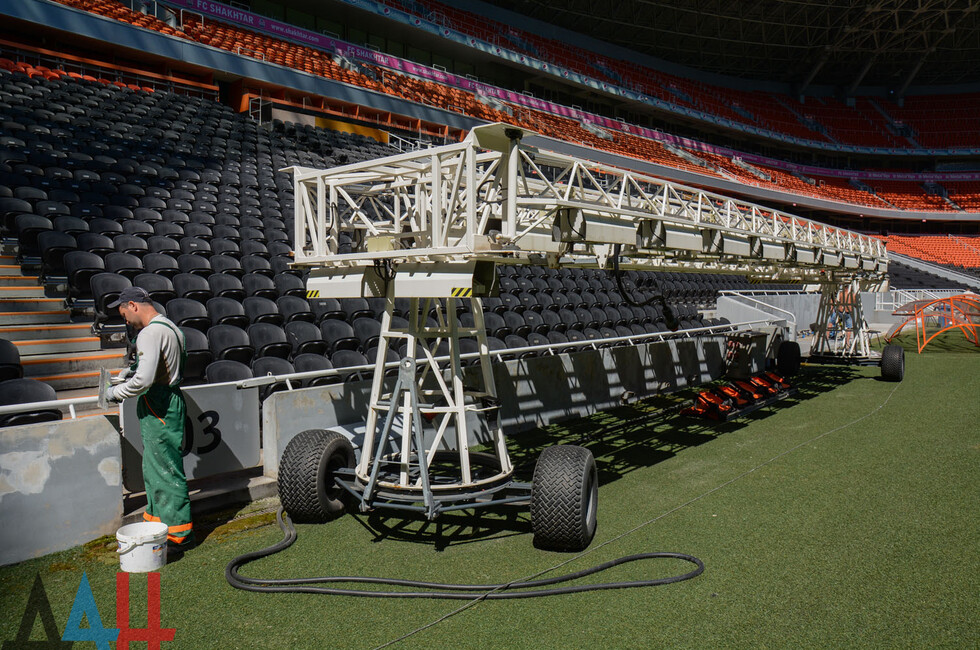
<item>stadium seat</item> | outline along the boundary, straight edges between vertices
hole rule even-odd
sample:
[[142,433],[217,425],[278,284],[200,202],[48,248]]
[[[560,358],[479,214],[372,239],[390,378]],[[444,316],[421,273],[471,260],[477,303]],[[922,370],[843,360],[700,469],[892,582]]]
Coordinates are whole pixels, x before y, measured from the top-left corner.
[[196,300],[204,304],[214,296],[207,279],[199,275],[187,273],[179,273],[173,277],[173,284],[178,297]]
[[[267,356],[254,359],[251,366],[253,377],[260,377],[270,375],[276,376],[293,374],[296,372],[292,364],[287,359],[271,356]],[[282,381],[260,387],[259,392],[260,400],[264,400],[274,392],[288,389],[286,381]]]
[[101,256],[85,251],[72,251],[65,254],[63,259],[68,280],[67,296],[70,302],[92,299],[91,280],[93,276],[105,272],[105,266]]
[[276,303],[269,299],[259,296],[249,296],[241,302],[251,323],[268,323],[280,328],[283,326],[283,317],[279,312]]
[[23,368],[21,364],[19,352],[16,345],[10,341],[0,338],[0,382],[23,377]]
[[176,259],[178,270],[182,273],[188,273],[202,276],[209,279],[214,272],[209,259],[205,256],[182,253]]
[[[181,331],[184,335],[187,355],[183,375],[185,380],[194,382],[204,380],[206,368],[212,361],[212,355],[208,345],[206,334],[198,328],[180,326]],[[174,318],[174,301],[168,304],[168,318],[180,325]],[[189,304],[201,306],[196,301],[188,301]]]
[[242,362],[228,359],[222,359],[209,363],[204,372],[205,379],[208,384],[212,384],[242,381],[253,377],[252,372],[249,366]]
[[[233,274],[225,273],[212,273],[206,277],[212,293],[216,297],[226,297],[240,302],[245,299],[245,291],[240,279]],[[191,256],[197,259],[203,259],[196,256]]]
[[[0,383],[0,406],[4,406],[52,401],[57,399],[56,391],[49,385],[39,380],[27,378],[13,378]],[[62,420],[64,414],[58,409],[40,409],[33,411],[0,415],[0,427],[15,426]]]
[[152,300],[166,305],[172,299],[176,298],[176,292],[171,281],[164,276],[151,273],[143,273],[138,275],[132,280],[132,284],[146,290]]
[[216,297],[208,300],[206,304],[206,310],[214,325],[232,325],[244,330],[248,326],[250,322],[241,303],[230,298],[224,297]]
[[211,327],[207,333],[209,348],[215,361],[224,360],[238,361],[245,364],[249,364],[256,353],[246,331],[232,325],[220,324]]
[[[324,370],[332,370],[333,366],[329,359],[321,354],[311,353],[303,353],[293,357],[293,366],[297,373],[310,372],[314,372]],[[341,383],[343,379],[337,375],[330,375],[328,376],[312,378],[301,381],[304,387],[327,385]]]
[[125,323],[118,309],[109,309],[107,305],[118,298],[120,291],[133,285],[127,277],[105,272],[94,275],[91,279],[91,288],[95,309],[95,315],[93,327],[96,331],[107,326],[122,327]]
[[194,329],[204,333],[211,327],[212,322],[207,309],[204,305],[197,301],[184,298],[175,298],[166,303],[169,319],[183,329]]
[[306,321],[310,323],[315,323],[316,317],[309,304],[304,298],[293,295],[282,295],[275,301],[284,323],[288,323],[297,320]]
[[41,278],[60,277],[65,277],[67,273],[64,263],[64,256],[68,253],[77,249],[77,244],[73,236],[57,230],[39,232],[37,241],[41,260]]

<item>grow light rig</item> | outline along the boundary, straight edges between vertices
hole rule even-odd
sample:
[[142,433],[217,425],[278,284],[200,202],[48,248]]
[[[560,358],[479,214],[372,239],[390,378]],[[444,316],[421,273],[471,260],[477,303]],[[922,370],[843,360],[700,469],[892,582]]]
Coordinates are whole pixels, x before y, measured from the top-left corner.
[[[530,131],[503,124],[475,127],[462,142],[324,170],[292,167],[295,203],[295,265],[309,268],[308,295],[326,297],[380,297],[386,300],[360,459],[353,468],[338,467],[333,480],[359,502],[362,510],[381,507],[418,511],[431,519],[449,510],[530,500],[536,541],[548,546],[576,531],[546,532],[549,521],[535,523],[536,507],[531,484],[517,482],[501,428],[480,298],[497,294],[495,264],[525,264],[609,268],[616,254],[623,269],[738,273],[769,280],[819,283],[825,297],[839,295],[844,286],[879,286],[888,264],[884,244],[879,240],[767,208],[584,159],[548,152],[527,142],[548,142]],[[583,496],[578,510],[590,511],[594,530],[595,462],[578,478]],[[389,349],[403,349],[394,390],[386,388],[385,365]],[[474,338],[479,348],[474,369],[468,371],[459,341]],[[392,327],[395,299],[408,299],[407,328]],[[541,469],[539,460],[534,482],[563,468]],[[459,316],[467,307],[473,321],[464,326]],[[477,453],[470,448],[480,440],[488,451]],[[448,365],[436,358],[446,351]]]

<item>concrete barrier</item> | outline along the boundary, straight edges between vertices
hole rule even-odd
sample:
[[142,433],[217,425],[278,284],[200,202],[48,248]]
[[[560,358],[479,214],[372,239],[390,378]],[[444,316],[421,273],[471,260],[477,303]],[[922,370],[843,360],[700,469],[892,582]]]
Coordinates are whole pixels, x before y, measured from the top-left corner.
[[121,449],[119,433],[103,415],[78,419],[0,429],[0,522],[0,565],[6,565],[73,547],[104,535],[114,534],[122,521]]

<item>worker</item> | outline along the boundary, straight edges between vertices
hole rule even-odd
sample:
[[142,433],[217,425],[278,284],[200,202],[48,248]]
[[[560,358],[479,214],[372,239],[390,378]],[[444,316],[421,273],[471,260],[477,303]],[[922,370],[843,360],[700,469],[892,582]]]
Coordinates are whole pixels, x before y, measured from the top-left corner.
[[143,472],[147,501],[144,520],[166,523],[168,527],[168,550],[183,552],[194,544],[189,497],[181,450],[185,433],[185,400],[179,387],[186,359],[186,347],[183,334],[176,325],[158,312],[146,291],[139,287],[129,287],[122,290],[117,300],[106,306],[110,309],[118,308],[125,321],[137,331],[135,364],[124,375],[122,382],[107,388],[107,400],[120,403],[123,399],[138,397],[137,409],[143,446]]

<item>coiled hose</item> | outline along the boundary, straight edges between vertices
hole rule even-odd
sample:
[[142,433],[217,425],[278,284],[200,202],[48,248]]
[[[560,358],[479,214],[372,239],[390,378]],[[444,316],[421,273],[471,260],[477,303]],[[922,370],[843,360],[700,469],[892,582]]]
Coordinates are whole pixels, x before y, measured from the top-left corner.
[[[591,591],[657,586],[679,582],[696,577],[704,571],[704,565],[700,559],[686,554],[665,552],[643,553],[626,556],[580,571],[553,578],[497,584],[473,585],[461,585],[375,577],[343,576],[285,579],[259,579],[242,576],[238,571],[242,566],[260,558],[267,557],[287,549],[297,540],[297,532],[281,506],[275,516],[285,538],[272,546],[235,557],[226,567],[225,576],[229,584],[236,588],[248,591],[275,593],[305,593],[382,598],[416,598],[474,600],[496,600],[540,597]],[[696,565],[693,570],[685,574],[656,579],[566,586],[543,589],[539,588],[567,582],[598,573],[616,566],[653,558],[668,558],[679,559]],[[327,583],[375,584],[442,591],[379,591],[313,586]]]

